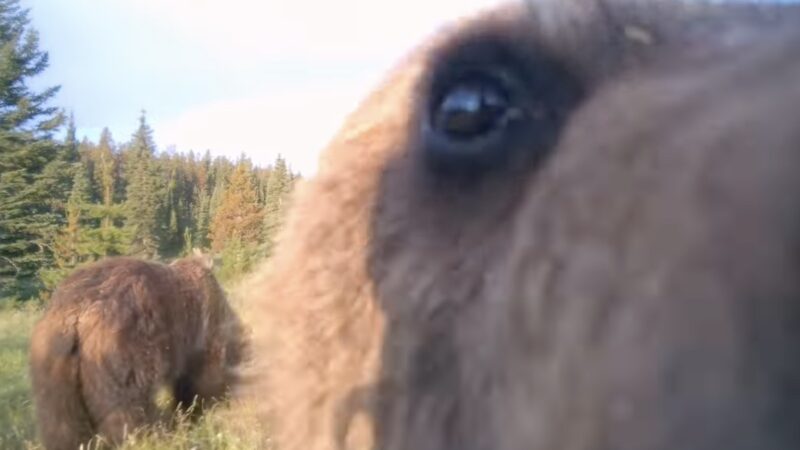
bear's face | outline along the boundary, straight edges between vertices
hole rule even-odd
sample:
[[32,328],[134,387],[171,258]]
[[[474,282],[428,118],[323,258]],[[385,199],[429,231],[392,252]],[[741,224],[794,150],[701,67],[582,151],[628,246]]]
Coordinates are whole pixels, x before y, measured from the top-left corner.
[[[279,403],[290,409],[282,433],[315,449],[344,436],[350,420],[365,409],[372,415],[375,448],[398,449],[781,449],[799,445],[800,398],[795,395],[800,378],[800,258],[800,176],[800,11],[791,5],[780,9],[637,2],[552,2],[548,5],[501,9],[455,27],[410,56],[352,116],[322,158],[319,174],[300,191],[275,258],[270,305],[279,339],[270,341],[288,373],[272,377]],[[352,404],[362,392],[369,392],[359,407]]]

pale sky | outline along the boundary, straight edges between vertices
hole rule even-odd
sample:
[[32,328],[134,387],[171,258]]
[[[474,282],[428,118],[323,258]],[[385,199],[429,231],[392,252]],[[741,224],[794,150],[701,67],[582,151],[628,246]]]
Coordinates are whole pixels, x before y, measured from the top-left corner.
[[55,104],[75,113],[78,135],[97,141],[101,128],[108,125],[116,142],[128,141],[144,108],[160,151],[174,145],[179,152],[191,150],[236,158],[242,151],[259,164],[268,164],[281,152],[294,169],[310,175],[316,167],[318,154],[347,114],[403,54],[445,22],[502,0],[403,0],[389,3],[376,0],[266,0],[22,0],[23,6],[31,8],[32,25],[40,32],[42,48],[50,53],[51,67],[34,82],[36,86],[58,84],[63,86]]

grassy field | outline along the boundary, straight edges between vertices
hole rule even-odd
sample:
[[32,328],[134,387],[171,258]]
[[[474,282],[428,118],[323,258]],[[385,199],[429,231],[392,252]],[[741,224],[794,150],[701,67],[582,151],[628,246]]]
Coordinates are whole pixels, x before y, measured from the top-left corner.
[[28,338],[33,324],[39,313],[32,309],[26,310],[0,309],[0,449],[15,449],[36,448],[33,444],[35,437],[32,406],[30,398],[30,383],[27,371],[27,352]]
[[[41,449],[36,440],[33,410],[30,394],[30,382],[27,371],[27,349],[30,332],[39,312],[35,309],[15,309],[5,308],[0,310],[0,449],[7,450],[24,449],[28,450]],[[196,450],[230,450],[259,449],[272,447],[265,438],[266,434],[256,423],[248,408],[238,407],[234,413],[230,407],[219,405],[197,423],[191,425],[186,421],[179,420],[176,428],[169,431],[162,428],[155,428],[143,430],[131,436],[122,448],[126,450],[155,450],[159,449]]]

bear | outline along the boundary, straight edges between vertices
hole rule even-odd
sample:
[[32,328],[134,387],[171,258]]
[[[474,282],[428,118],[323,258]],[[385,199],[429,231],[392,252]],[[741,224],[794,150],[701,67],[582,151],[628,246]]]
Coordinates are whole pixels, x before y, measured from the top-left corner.
[[491,8],[451,22],[403,58],[350,115],[321,155],[317,172],[296,188],[293,205],[272,258],[262,264],[244,288],[261,325],[254,334],[254,381],[239,393],[259,400],[281,450],[522,450],[788,449],[800,447],[800,206],[800,6],[793,4],[615,0],[533,0]]
[[[30,374],[39,435],[46,450],[75,450],[97,435],[113,446],[119,445],[127,434],[142,426],[164,422],[177,406],[196,418],[205,403],[225,398],[237,378],[237,369],[244,360],[247,346],[245,329],[212,272],[213,258],[196,251],[191,255],[168,264],[129,257],[109,257],[77,269],[57,286],[42,316],[35,324],[30,343]],[[173,404],[166,413],[157,403],[158,395],[164,388],[171,395]]]

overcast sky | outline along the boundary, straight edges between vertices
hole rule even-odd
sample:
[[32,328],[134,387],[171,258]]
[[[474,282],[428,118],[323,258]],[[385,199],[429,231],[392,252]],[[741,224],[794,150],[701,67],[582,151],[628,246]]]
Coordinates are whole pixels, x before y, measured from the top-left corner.
[[180,151],[206,151],[235,158],[243,152],[259,164],[268,164],[281,152],[295,169],[312,174],[318,154],[345,116],[403,53],[446,21],[496,3],[500,0],[405,0],[387,3],[377,0],[268,0],[22,0],[23,5],[30,8],[33,25],[40,33],[42,48],[50,53],[51,68],[36,80],[36,85],[62,85],[56,104],[75,114],[79,137],[86,136],[96,141],[103,126],[109,126],[117,143],[129,140],[141,110],[145,109],[160,150],[173,145]]

